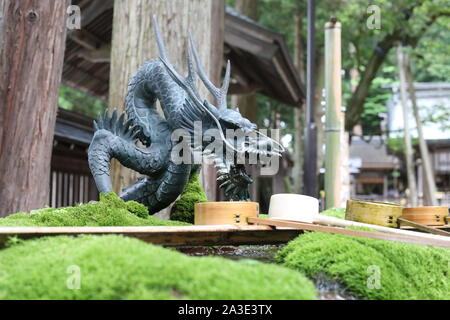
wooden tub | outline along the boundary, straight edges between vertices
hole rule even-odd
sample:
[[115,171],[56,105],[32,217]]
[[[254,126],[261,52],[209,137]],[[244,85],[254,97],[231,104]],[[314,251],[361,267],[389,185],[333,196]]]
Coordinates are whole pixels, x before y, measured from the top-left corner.
[[248,225],[247,220],[248,217],[258,217],[259,211],[259,204],[256,202],[204,202],[195,204],[195,225],[217,225],[230,224],[242,226]]
[[372,224],[389,227],[397,227],[398,223],[397,219],[402,215],[402,206],[395,204],[391,203],[375,202],[371,201],[355,200],[348,200],[346,210],[346,220],[350,220],[365,223]]
[[412,207],[404,208],[403,211],[402,218],[421,224],[431,226],[441,226],[446,224],[445,218],[447,217],[449,212],[448,207],[440,206],[425,206],[421,207]]

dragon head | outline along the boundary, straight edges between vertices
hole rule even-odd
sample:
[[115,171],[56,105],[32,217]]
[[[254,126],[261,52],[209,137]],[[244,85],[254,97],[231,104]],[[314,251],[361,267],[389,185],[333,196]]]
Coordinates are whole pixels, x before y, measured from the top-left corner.
[[[242,116],[238,109],[227,109],[227,93],[230,81],[231,64],[228,60],[222,87],[218,88],[214,85],[207,76],[200,61],[198,53],[191,35],[189,35],[189,43],[187,51],[188,76],[184,77],[180,75],[169,61],[157,26],[155,17],[152,18],[160,54],[160,59],[172,79],[186,92],[187,96],[183,109],[184,115],[180,122],[187,124],[190,129],[195,121],[201,121],[203,134],[206,130],[215,129],[218,134],[215,136],[223,146],[223,152],[218,153],[208,148],[208,143],[204,142],[200,148],[203,154],[213,160],[218,171],[218,180],[225,189],[225,193],[230,200],[247,200],[249,197],[247,189],[252,180],[246,173],[243,162],[236,163],[236,159],[252,159],[258,163],[264,165],[271,161],[271,157],[279,157],[284,151],[283,146],[263,133],[257,130],[257,126],[246,118]],[[196,73],[215,100],[213,104],[201,98],[196,87],[195,78]],[[195,68],[193,62],[192,55],[195,61]]]
[[208,108],[212,114],[218,121],[219,125],[218,126],[214,120],[213,126],[223,133],[221,136],[225,143],[226,151],[234,153],[234,157],[243,157],[247,159],[252,156],[261,164],[265,164],[269,160],[271,156],[280,156],[284,149],[279,143],[257,130],[257,125],[253,123],[246,118],[242,116],[238,109],[217,108],[207,103]]

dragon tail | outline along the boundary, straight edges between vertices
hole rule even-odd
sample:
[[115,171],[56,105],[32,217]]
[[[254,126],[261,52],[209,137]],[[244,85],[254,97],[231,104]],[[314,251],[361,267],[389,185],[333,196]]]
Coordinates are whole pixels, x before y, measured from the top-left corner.
[[110,118],[108,110],[106,110],[103,118],[99,112],[97,121],[94,120],[94,127],[96,131],[102,130],[103,129],[108,131],[128,142],[133,143],[137,141],[141,131],[140,127],[131,125],[133,123],[132,119],[125,120],[125,113],[121,113],[120,117],[117,119],[117,110],[114,110]]
[[151,143],[150,147],[143,148],[136,146],[136,142],[140,140],[139,137],[142,134],[141,127],[134,125],[132,118],[126,121],[124,112],[117,118],[117,111],[114,111],[111,116],[107,110],[103,116],[99,115],[97,120],[94,123],[95,132],[88,151],[88,162],[99,192],[103,193],[112,191],[112,186],[110,176],[110,163],[112,158],[116,159],[124,166],[145,175],[152,175],[162,170],[165,165],[168,152],[162,153],[158,143]]

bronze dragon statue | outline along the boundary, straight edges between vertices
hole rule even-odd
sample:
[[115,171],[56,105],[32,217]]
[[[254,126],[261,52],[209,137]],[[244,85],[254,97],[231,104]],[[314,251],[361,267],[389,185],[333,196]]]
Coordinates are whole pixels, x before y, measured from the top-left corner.
[[[235,160],[253,158],[263,164],[285,151],[280,144],[258,131],[256,125],[245,118],[237,110],[227,109],[227,94],[230,78],[230,64],[228,60],[223,86],[219,88],[215,87],[205,74],[192,38],[189,37],[187,60],[188,70],[188,77],[181,76],[169,61],[154,16],[153,23],[161,58],[145,62],[132,77],[129,83],[126,99],[126,112],[118,116],[116,110],[111,115],[107,112],[94,121],[95,133],[88,151],[89,165],[98,189],[102,193],[111,192],[110,165],[111,159],[115,158],[124,166],[140,173],[145,176],[124,190],[120,196],[125,201],[134,200],[147,206],[151,215],[167,207],[182,193],[192,173],[199,169],[201,162],[195,161],[195,156],[205,157],[214,164],[217,170],[217,179],[228,200],[249,200],[248,187],[253,181],[246,171],[243,163]],[[195,83],[195,75],[198,75],[215,100],[214,105],[201,99]],[[195,134],[207,135],[212,129],[217,133],[208,141],[195,142]],[[158,114],[156,107],[158,99],[164,114],[164,118]],[[230,137],[226,134],[231,130],[245,133]],[[141,146],[136,145],[139,140]]]

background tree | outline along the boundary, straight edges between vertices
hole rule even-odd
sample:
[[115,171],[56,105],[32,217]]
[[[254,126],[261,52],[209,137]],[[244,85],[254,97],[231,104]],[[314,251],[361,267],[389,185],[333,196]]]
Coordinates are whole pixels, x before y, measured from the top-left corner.
[[0,217],[19,211],[26,211],[43,207],[48,201],[51,153],[56,115],[58,91],[60,83],[64,56],[66,28],[66,11],[69,1],[34,0],[24,1],[2,0],[0,4],[0,161]]
[[[346,129],[352,131],[356,124],[361,124],[362,134],[369,136],[385,134],[381,125],[387,112],[386,103],[393,93],[383,86],[396,83],[398,78],[394,48],[400,42],[412,48],[411,53],[415,81],[450,81],[448,61],[450,26],[449,0],[424,1],[420,0],[397,1],[375,0],[369,4],[378,6],[381,14],[380,29],[369,28],[367,22],[372,13],[367,11],[369,5],[367,1],[359,0],[350,1],[340,0],[332,1],[316,0],[316,101],[315,106],[318,129],[318,168],[323,167],[323,109],[322,105],[323,71],[323,25],[334,14],[342,24],[342,53],[344,74],[343,83],[343,105],[347,107],[346,118]],[[306,2],[291,0],[260,0],[258,8],[259,16],[258,22],[283,34],[294,59],[298,63],[298,40],[306,48]],[[273,126],[271,114],[275,108],[281,110],[284,137],[291,135],[291,139],[282,139],[290,142],[290,151],[296,150],[295,161],[298,169],[298,150],[302,138],[298,131],[299,125],[292,107],[284,106],[257,94],[258,116],[258,125],[263,126]],[[440,122],[443,128],[448,127],[447,112],[436,106],[436,112],[424,120],[429,121]],[[293,18],[297,12],[303,18],[301,35],[297,36],[299,25],[293,22]],[[295,177],[299,176],[299,170],[293,170]],[[235,5],[236,1],[228,1],[228,5]]]
[[354,63],[361,74],[355,91],[347,102],[346,125],[347,130],[351,130],[359,121],[363,113],[365,100],[368,95],[372,82],[390,52],[398,43],[415,48],[433,24],[441,18],[450,16],[449,1],[445,0],[424,1],[420,0],[398,1],[394,2],[385,0],[373,1],[372,5],[377,5],[381,11],[381,26],[380,30],[367,28],[365,24],[368,14],[361,15],[361,11],[366,5],[366,1],[341,2],[339,17],[343,24],[348,26],[344,40],[351,42],[356,50],[356,60],[347,62]]

